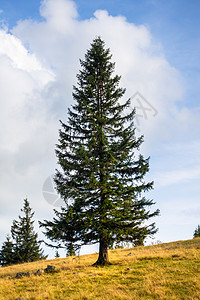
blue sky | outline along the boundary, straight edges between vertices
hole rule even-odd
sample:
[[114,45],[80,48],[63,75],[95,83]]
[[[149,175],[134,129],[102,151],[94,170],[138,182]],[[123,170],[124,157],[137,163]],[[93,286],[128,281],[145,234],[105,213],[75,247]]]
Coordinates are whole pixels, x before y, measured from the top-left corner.
[[[164,242],[192,238],[194,229],[200,222],[199,182],[200,176],[200,141],[199,137],[200,121],[200,98],[199,94],[200,78],[200,23],[199,14],[200,4],[198,0],[188,1],[184,0],[168,1],[159,0],[91,1],[86,0],[6,1],[0,0],[1,19],[0,42],[0,75],[1,135],[0,157],[2,162],[1,187],[2,194],[0,200],[1,211],[0,242],[3,242],[13,220],[19,213],[24,197],[28,196],[35,211],[37,220],[52,218],[53,205],[49,204],[42,195],[42,187],[47,177],[54,173],[56,162],[54,147],[57,140],[59,119],[66,120],[66,112],[71,103],[72,85],[76,83],[76,74],[79,68],[79,58],[82,58],[93,38],[100,34],[113,54],[113,58],[116,62],[116,70],[122,77],[122,84],[127,90],[126,96],[130,97],[139,92],[147,101],[145,105],[155,108],[158,113],[154,118],[151,111],[145,120],[144,116],[138,117],[138,133],[144,133],[145,139],[143,151],[146,156],[151,155],[149,179],[155,180],[155,186],[150,195],[156,202],[155,208],[160,208],[162,215],[155,220],[160,231],[155,238]],[[132,98],[132,106],[138,105],[137,98]],[[141,115],[141,109],[136,113]]]

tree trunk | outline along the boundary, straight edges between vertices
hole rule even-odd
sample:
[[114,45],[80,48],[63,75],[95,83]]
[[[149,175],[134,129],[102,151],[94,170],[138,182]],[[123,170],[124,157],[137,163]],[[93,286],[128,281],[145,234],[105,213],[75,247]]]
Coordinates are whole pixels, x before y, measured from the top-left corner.
[[93,265],[95,266],[100,265],[98,266],[103,266],[111,264],[109,263],[108,254],[108,247],[106,242],[102,239],[100,240],[99,249],[99,256],[95,264]]

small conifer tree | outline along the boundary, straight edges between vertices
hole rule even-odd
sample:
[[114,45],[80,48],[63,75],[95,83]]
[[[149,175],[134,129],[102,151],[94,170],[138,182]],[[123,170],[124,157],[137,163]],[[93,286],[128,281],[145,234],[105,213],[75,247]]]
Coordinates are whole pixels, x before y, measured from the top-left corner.
[[60,256],[58,251],[56,251],[55,258],[60,258]]
[[200,225],[198,225],[194,232],[193,237],[194,238],[200,237]]
[[24,214],[24,216],[19,216],[19,221],[14,220],[11,228],[11,234],[12,240],[8,235],[6,240],[3,244],[0,253],[0,263],[2,266],[14,264],[19,263],[34,261],[47,258],[43,254],[43,252],[40,247],[41,242],[38,241],[38,234],[34,232],[34,221],[32,220],[34,213],[30,207],[29,203],[26,198],[24,201],[24,206],[21,210]]
[[6,239],[6,241],[4,242],[0,251],[0,265],[3,266],[11,265],[15,263],[15,254],[13,250],[14,245],[9,236],[7,236]]
[[38,234],[34,232],[34,220],[32,220],[34,213],[30,207],[29,203],[27,199],[24,200],[24,206],[22,210],[21,208],[21,213],[22,211],[24,215],[19,217],[19,221],[15,220],[13,221],[13,225],[11,227],[11,232],[12,238],[14,242],[13,250],[15,254],[15,263],[19,263],[39,260],[46,257],[43,255],[43,251],[40,248],[40,243],[38,240]]

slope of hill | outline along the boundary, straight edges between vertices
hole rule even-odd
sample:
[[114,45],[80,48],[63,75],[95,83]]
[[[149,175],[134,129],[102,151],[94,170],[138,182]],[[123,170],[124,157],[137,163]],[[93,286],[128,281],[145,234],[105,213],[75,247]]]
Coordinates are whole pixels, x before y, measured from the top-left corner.
[[[112,265],[103,268],[91,266],[97,258],[97,254],[87,255],[76,257],[70,257],[23,264],[0,268],[0,299],[35,299],[39,300],[50,299],[129,299],[164,299],[168,300],[177,299],[200,299],[200,238],[190,240],[150,246],[122,249],[110,250],[109,255]],[[43,273],[41,276],[33,274],[39,269],[43,269],[50,265],[57,267],[53,273]],[[30,272],[30,277],[15,278],[18,272]]]

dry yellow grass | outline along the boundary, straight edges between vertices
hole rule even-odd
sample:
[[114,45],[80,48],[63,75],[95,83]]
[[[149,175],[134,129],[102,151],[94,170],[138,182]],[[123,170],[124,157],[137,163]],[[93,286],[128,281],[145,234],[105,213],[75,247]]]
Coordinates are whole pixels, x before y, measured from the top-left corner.
[[[153,246],[113,250],[109,251],[109,255],[112,265],[103,268],[90,266],[97,260],[97,254],[88,255],[72,258],[70,257],[24,264],[0,268],[0,299],[35,299],[39,300],[50,299],[136,299],[164,299],[168,300],[179,299],[200,299],[200,239],[192,239],[194,240],[183,241]],[[48,264],[56,266],[56,272],[35,277],[34,273],[39,269],[44,269]],[[29,278],[25,277],[18,279],[15,278],[17,272],[26,272],[28,271],[32,274]]]

